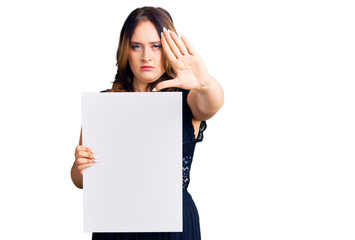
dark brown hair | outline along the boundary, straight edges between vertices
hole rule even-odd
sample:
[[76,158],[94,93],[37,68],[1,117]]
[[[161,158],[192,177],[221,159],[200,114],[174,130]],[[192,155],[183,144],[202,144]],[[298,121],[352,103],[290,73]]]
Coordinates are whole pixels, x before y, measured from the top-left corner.
[[[113,92],[134,92],[133,85],[132,86],[134,76],[128,62],[130,46],[130,42],[136,27],[142,21],[149,21],[153,23],[158,33],[162,32],[164,27],[172,31],[176,32],[175,27],[174,29],[173,21],[170,15],[166,10],[162,8],[148,7],[141,7],[143,8],[138,8],[131,12],[125,21],[120,33],[119,43],[116,57],[118,62],[116,63],[117,69],[117,73],[111,90],[108,91]],[[148,84],[147,89],[152,90],[159,82],[170,79],[174,78],[176,75],[172,67],[166,58],[164,53],[163,55],[162,53],[165,72],[160,78],[153,82]],[[172,89],[165,89],[165,91],[172,91]]]

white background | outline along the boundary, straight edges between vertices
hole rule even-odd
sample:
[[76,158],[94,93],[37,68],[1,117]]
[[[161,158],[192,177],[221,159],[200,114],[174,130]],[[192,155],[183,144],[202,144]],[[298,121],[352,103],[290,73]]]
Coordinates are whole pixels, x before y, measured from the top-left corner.
[[236,1],[233,7],[229,1],[204,2],[184,1],[63,1],[16,0],[0,2],[0,53],[1,159],[0,176],[1,192],[0,205],[1,239],[91,239],[91,235],[83,232],[82,191],[75,188],[70,179],[70,172],[75,147],[78,143],[81,123],[80,110],[80,93],[110,88],[116,71],[115,57],[120,30],[126,17],[134,9],[145,5],[162,6],[171,13],[178,31],[189,38],[205,61],[211,74],[221,83],[225,91],[225,104],[218,114],[208,122],[204,141],[198,144],[192,168],[190,190],[200,214],[202,236],[203,240],[226,239],[343,239],[355,239],[355,206],[355,161],[355,82],[355,30],[355,9],[351,1],[252,1]]

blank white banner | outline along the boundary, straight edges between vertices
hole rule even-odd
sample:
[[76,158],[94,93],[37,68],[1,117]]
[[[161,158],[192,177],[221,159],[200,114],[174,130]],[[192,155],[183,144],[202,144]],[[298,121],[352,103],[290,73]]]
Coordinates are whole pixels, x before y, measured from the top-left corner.
[[151,92],[149,93],[82,93],[82,129],[83,145],[91,148],[99,161],[84,171],[83,185],[84,207],[84,231],[89,232],[182,232],[182,92]]

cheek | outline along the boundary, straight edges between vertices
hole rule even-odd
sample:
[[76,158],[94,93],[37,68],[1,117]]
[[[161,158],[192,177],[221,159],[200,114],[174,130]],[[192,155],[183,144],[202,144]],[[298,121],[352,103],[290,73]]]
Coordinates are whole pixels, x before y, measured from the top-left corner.
[[161,52],[160,52],[156,54],[156,62],[159,63],[161,69],[165,68],[164,67],[164,58]]
[[131,52],[129,55],[128,61],[131,67],[131,68],[135,66],[136,64],[137,66],[137,61],[139,61],[139,58],[136,56],[138,55]]

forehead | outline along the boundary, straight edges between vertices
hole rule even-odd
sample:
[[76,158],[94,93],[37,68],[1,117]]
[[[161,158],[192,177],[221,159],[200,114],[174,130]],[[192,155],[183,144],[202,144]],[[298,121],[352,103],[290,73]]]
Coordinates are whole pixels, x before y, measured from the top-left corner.
[[142,21],[140,22],[139,22],[133,33],[131,41],[135,42],[146,43],[160,41],[160,38],[158,33],[153,23],[149,21]]

